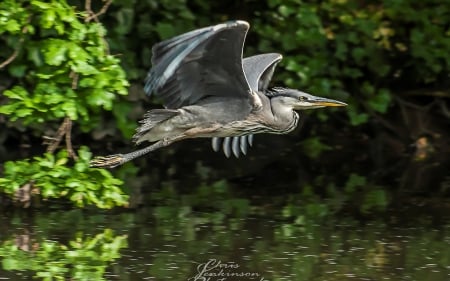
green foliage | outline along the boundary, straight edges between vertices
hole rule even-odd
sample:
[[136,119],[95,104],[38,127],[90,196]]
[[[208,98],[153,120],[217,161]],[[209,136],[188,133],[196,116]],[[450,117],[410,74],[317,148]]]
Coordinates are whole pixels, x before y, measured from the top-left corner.
[[385,210],[389,202],[387,194],[387,191],[379,187],[373,187],[373,189],[367,191],[365,195],[362,203],[360,208],[362,212],[363,213],[367,213],[375,211],[381,211]]
[[[5,114],[10,122],[19,120],[26,125],[59,120],[67,117],[76,123],[84,131],[98,127],[101,110],[112,110],[116,94],[127,95],[128,82],[117,58],[109,53],[109,46],[105,39],[106,31],[102,24],[88,18],[88,12],[79,12],[65,0],[40,1],[6,0],[0,3],[0,60],[7,63],[9,54],[12,54],[4,72],[0,76],[10,82],[7,90],[3,91],[0,109],[0,114]],[[4,177],[0,179],[0,191],[12,195],[27,184],[32,185],[44,200],[51,198],[65,198],[71,201],[77,206],[94,205],[101,208],[109,208],[127,205],[127,197],[121,190],[122,181],[114,178],[108,171],[89,169],[90,152],[85,147],[79,150],[79,160],[71,167],[67,153],[62,151],[56,155],[46,154],[41,157],[4,163]]]
[[[351,207],[361,214],[365,215],[385,211],[390,201],[387,191],[371,182],[364,176],[355,173],[351,173],[342,186],[338,186],[321,175],[315,179],[312,184],[306,184],[301,186],[301,191],[297,194],[290,194],[289,199],[280,211],[280,216],[285,219],[293,219],[295,225],[302,225],[323,220],[341,212],[345,208]],[[289,231],[289,227],[283,231]]]
[[125,114],[123,113],[130,112],[133,110],[133,105],[132,103],[124,102],[118,102],[114,104],[112,112],[115,118],[115,126],[122,132],[123,136],[129,138],[135,133],[136,129],[136,123],[132,122],[130,122],[130,118]]
[[447,53],[450,48],[450,35],[448,30],[450,6],[438,1],[380,1],[376,4],[371,2],[345,1],[294,1],[268,0],[266,10],[257,11],[253,24],[261,39],[257,48],[261,51],[280,50],[286,56],[281,64],[290,72],[281,77],[288,85],[305,89],[316,94],[348,100],[350,106],[347,111],[351,124],[358,125],[366,123],[373,112],[386,113],[393,100],[394,93],[389,90],[394,87],[400,87],[404,90],[445,83],[450,66],[450,58]]
[[345,185],[344,191],[349,198],[354,200],[358,199],[362,192],[362,200],[359,206],[360,211],[365,214],[376,211],[381,211],[385,210],[388,205],[389,201],[387,191],[383,190],[380,186],[377,186],[367,181],[366,177],[353,173],[349,175],[349,176]]
[[[108,40],[113,51],[119,52],[125,54],[122,59],[123,65],[126,70],[128,78],[132,80],[143,81],[148,70],[151,66],[151,49],[154,43],[196,28],[202,25],[208,25],[212,23],[204,18],[209,18],[209,9],[212,3],[204,3],[199,5],[195,14],[185,0],[142,1],[131,1],[117,0],[112,3],[117,9],[113,12],[107,14],[111,17],[104,21],[108,29]],[[195,1],[194,5],[198,5],[200,1]],[[127,38],[132,35],[133,41]],[[198,23],[203,19],[204,23]]]
[[312,137],[306,139],[302,141],[302,145],[303,153],[304,153],[309,157],[314,159],[320,156],[322,152],[331,150],[331,147],[321,142],[319,137]]
[[93,169],[89,168],[89,163],[91,154],[86,147],[82,147],[78,152],[79,158],[72,167],[68,166],[69,157],[65,150],[59,152],[56,156],[52,154],[47,153],[42,157],[35,157],[31,160],[10,161],[5,163],[4,168],[4,177],[0,179],[0,191],[12,195],[20,188],[29,183],[34,187],[43,199],[58,198],[65,198],[71,201],[78,207],[83,207],[87,205],[94,205],[100,208],[111,208],[115,206],[126,206],[128,198],[121,190],[122,181],[113,177],[109,171],[102,169]]
[[199,216],[193,211],[197,209],[206,209],[210,211],[201,214],[196,223],[206,223],[219,224],[223,222],[227,216],[232,216],[240,218],[244,217],[251,212],[250,205],[250,200],[234,196],[230,189],[229,185],[224,179],[210,184],[200,184],[197,188],[190,190],[187,194],[179,192],[170,183],[166,183],[161,190],[153,191],[150,198],[151,202],[158,206],[154,211],[155,217],[159,220],[175,219],[180,220],[187,220],[194,216]]
[[92,237],[78,233],[76,238],[65,245],[54,241],[48,240],[39,241],[39,248],[29,252],[24,251],[17,246],[14,239],[5,241],[0,247],[0,257],[2,257],[2,263],[3,269],[10,271],[18,270],[22,271],[27,270],[35,271],[34,277],[43,280],[67,280],[67,278],[78,280],[106,280],[103,276],[109,263],[119,258],[121,249],[127,247],[126,235],[116,236],[111,229],[106,229],[102,232]]
[[353,193],[357,191],[358,187],[363,187],[367,185],[367,179],[363,176],[358,175],[358,174],[353,173],[351,174],[350,174],[345,185],[344,190],[345,192],[349,194]]
[[10,99],[0,107],[0,113],[6,114],[11,121],[21,119],[25,124],[40,123],[65,117],[78,121],[86,131],[96,126],[95,118],[101,109],[112,110],[115,93],[123,95],[127,93],[128,82],[117,58],[109,54],[108,46],[104,38],[106,31],[100,23],[94,22],[86,22],[86,13],[78,12],[64,0],[53,0],[49,2],[37,1],[6,0],[0,3],[0,35],[2,35],[0,50],[4,57],[16,51],[18,55],[7,68],[9,75],[15,78],[19,83],[2,94]]

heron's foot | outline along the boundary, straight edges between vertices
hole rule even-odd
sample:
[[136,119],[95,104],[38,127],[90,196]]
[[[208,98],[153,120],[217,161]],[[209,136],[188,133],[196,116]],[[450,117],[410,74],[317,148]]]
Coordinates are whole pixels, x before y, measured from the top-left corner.
[[113,154],[115,155],[103,156],[98,156],[93,158],[90,162],[90,167],[97,168],[113,168],[118,166],[126,162],[124,156],[123,158],[123,154]]

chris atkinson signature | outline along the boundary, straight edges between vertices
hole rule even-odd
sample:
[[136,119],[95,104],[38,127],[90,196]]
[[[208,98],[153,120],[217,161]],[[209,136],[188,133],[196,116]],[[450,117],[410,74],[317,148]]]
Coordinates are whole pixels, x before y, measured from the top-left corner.
[[200,263],[197,267],[197,274],[194,276],[188,279],[188,281],[216,281],[237,280],[237,278],[242,281],[246,280],[269,281],[256,272],[248,271],[240,268],[240,265],[234,262],[223,262],[220,260],[214,259],[210,259],[204,263]]

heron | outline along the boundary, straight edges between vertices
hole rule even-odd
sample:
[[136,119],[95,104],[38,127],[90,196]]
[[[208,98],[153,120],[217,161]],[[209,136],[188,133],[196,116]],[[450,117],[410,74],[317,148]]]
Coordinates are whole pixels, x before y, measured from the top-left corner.
[[279,87],[269,88],[275,67],[282,60],[282,55],[277,53],[269,53],[243,58],[243,48],[246,35],[250,27],[246,21],[235,20],[191,31],[158,43],[152,47],[152,65],[145,82],[144,91],[149,96],[153,94],[162,101],[164,108],[148,110],[132,138],[136,144],[151,142],[147,147],[129,153],[94,157],[90,163],[91,167],[106,168],[113,168],[155,150],[185,139],[200,138],[211,138],[213,151],[223,150],[225,157],[245,155],[253,144],[254,135],[262,133],[287,134],[296,128],[299,123],[300,116],[296,111],[326,107],[347,106],[344,102],[316,96],[294,89]]

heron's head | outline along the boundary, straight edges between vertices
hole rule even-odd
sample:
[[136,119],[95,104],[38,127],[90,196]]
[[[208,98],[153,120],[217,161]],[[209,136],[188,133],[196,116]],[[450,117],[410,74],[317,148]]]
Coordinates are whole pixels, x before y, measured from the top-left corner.
[[316,109],[314,108],[329,107],[345,106],[348,104],[336,100],[319,97],[308,94],[294,89],[282,88],[274,88],[272,93],[274,98],[275,97],[280,100],[283,105],[288,106],[295,110]]

